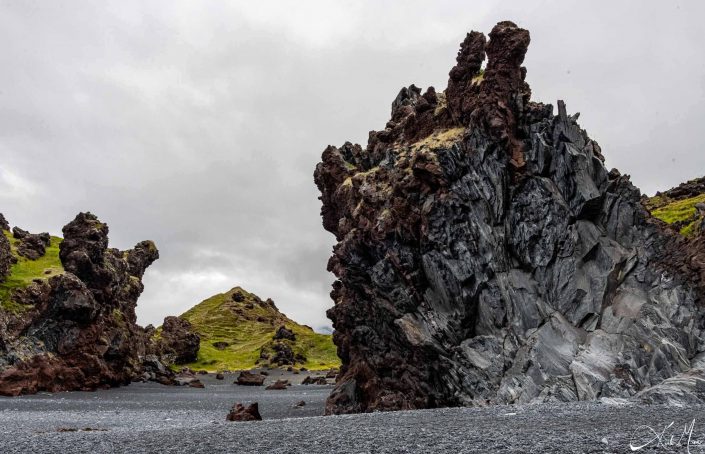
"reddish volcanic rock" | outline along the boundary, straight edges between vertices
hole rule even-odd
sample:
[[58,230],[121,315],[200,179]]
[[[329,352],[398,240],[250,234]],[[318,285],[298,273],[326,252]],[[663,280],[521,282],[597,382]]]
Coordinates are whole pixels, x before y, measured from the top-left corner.
[[246,407],[240,403],[236,403],[232,408],[226,418],[227,421],[256,421],[263,420],[258,410],[258,404],[259,403],[255,402],[250,405]]
[[190,322],[181,318],[172,316],[168,316],[164,320],[162,327],[161,336],[158,342],[157,349],[166,362],[177,364],[183,364],[196,361],[198,352],[200,347],[200,336],[194,332]]
[[271,384],[264,389],[268,390],[285,390],[288,386],[289,388],[290,384],[288,380],[278,379],[280,380],[276,380],[276,382]]
[[136,301],[143,289],[141,279],[145,269],[158,257],[158,251],[152,242],[141,242],[133,250],[123,251],[108,248],[108,226],[89,213],[81,213],[63,229],[64,239],[60,246],[60,258],[66,272],[44,281],[36,282],[14,295],[20,303],[31,309],[19,314],[5,314],[7,321],[0,353],[0,395],[15,395],[42,391],[83,390],[127,384],[141,375],[146,341],[145,330],[136,324]]
[[206,387],[205,386],[201,381],[197,379],[192,379],[188,384],[189,387],[202,389]]
[[244,386],[262,386],[266,377],[261,374],[255,374],[248,371],[241,371],[238,377],[235,382],[236,384]]

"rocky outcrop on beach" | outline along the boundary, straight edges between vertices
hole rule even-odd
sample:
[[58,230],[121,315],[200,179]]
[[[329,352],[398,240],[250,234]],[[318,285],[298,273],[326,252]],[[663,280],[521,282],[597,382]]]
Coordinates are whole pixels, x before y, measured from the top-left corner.
[[257,373],[253,373],[249,371],[241,371],[236,380],[235,384],[243,386],[262,386],[266,378],[264,375]]
[[327,414],[465,405],[592,400],[604,397],[650,399],[701,399],[693,390],[702,383],[698,355],[705,351],[705,269],[703,236],[686,237],[651,216],[627,175],[605,168],[601,147],[577,124],[578,114],[570,114],[561,100],[555,113],[553,106],[532,101],[523,61],[530,40],[529,32],[510,22],[499,22],[488,36],[472,31],[462,43],[445,92],[404,87],[392,104],[391,118],[382,131],[371,131],[367,147],[350,144],[326,148],[313,176],[321,193],[323,226],[338,240],[327,268],[337,276],[331,295],[335,305],[328,313],[335,327],[334,340],[343,364],[326,408]]
[[[45,391],[86,390],[127,384],[141,374],[147,341],[145,330],[136,324],[135,306],[143,287],[141,280],[146,268],[158,258],[158,252],[152,241],[143,241],[130,250],[122,251],[108,247],[108,226],[91,213],[81,213],[63,228],[64,238],[59,247],[60,273],[50,277],[38,276],[29,285],[15,289],[12,294],[12,310],[0,310],[0,395],[15,395]],[[20,232],[20,241],[28,236]]]
[[159,337],[157,341],[159,353],[164,360],[171,364],[185,364],[191,362],[196,361],[198,352],[200,345],[200,336],[194,332],[191,323],[181,318],[172,316],[168,316],[164,320]]

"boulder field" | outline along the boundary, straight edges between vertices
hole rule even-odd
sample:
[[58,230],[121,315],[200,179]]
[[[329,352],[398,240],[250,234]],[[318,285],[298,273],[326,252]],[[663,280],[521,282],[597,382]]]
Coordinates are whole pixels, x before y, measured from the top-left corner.
[[582,129],[561,100],[554,106],[532,101],[523,61],[530,42],[530,33],[511,22],[499,22],[488,35],[471,31],[462,43],[444,92],[429,87],[425,92],[413,85],[402,89],[392,104],[391,118],[382,131],[371,131],[367,147],[351,144],[326,148],[313,176],[321,193],[323,226],[338,240],[327,268],[337,276],[331,295],[335,304],[328,313],[335,327],[334,339],[343,367],[326,409],[328,414],[450,406],[629,398],[650,402],[705,402],[705,333],[705,240],[700,226],[697,235],[686,237],[651,215],[627,175],[605,168],[602,148]]

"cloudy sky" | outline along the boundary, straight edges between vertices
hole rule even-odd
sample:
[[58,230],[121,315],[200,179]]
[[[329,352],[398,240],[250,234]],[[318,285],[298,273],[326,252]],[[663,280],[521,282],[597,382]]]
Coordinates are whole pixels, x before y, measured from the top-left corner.
[[13,225],[56,234],[78,211],[92,211],[109,224],[111,244],[123,250],[146,238],[156,241],[162,257],[148,271],[138,308],[139,322],[158,324],[165,315],[179,314],[206,297],[238,285],[274,301],[289,316],[318,328],[329,324],[323,311],[332,304],[328,295],[332,277],[325,270],[334,238],[322,229],[312,172],[325,145],[365,141],[369,130],[384,128],[395,93],[406,84],[444,88],[459,44],[469,30],[488,32],[497,21],[511,19],[531,32],[532,42],[525,63],[535,99],[551,103],[564,98],[570,112],[581,111],[580,122],[601,145],[610,167],[618,167],[648,194],[705,173],[702,126],[705,115],[705,26],[705,2],[693,1],[427,1],[142,1],[0,1],[0,209]]

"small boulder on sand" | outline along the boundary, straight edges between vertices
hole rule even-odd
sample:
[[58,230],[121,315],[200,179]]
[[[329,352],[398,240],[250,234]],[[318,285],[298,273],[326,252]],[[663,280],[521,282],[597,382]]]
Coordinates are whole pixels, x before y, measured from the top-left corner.
[[285,390],[290,384],[288,380],[284,380],[280,379],[281,380],[278,380],[274,383],[266,387],[266,390]]
[[188,383],[188,385],[189,387],[202,389],[206,387],[205,386],[201,381],[197,379],[194,379]]
[[250,405],[246,407],[241,403],[236,403],[232,408],[226,418],[227,421],[254,421],[263,420],[258,410],[258,404],[259,403],[255,402]]
[[242,386],[262,386],[265,379],[264,375],[252,373],[248,371],[242,371],[239,375],[235,383]]
[[326,385],[327,383],[326,377],[322,376],[310,377],[312,376],[307,376],[302,382],[303,385]]

